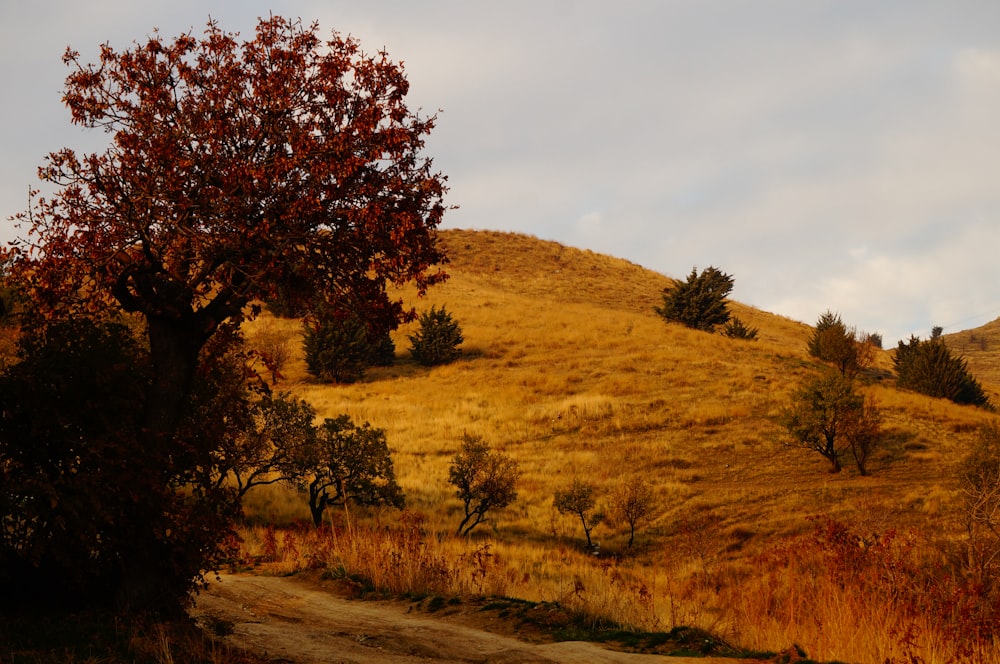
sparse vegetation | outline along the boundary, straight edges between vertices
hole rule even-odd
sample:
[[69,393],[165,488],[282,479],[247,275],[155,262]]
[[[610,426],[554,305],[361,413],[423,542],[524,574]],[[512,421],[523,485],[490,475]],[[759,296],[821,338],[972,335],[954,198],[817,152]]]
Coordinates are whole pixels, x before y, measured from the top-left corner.
[[[444,231],[441,238],[452,254],[450,283],[427,295],[427,307],[447,301],[462,321],[470,361],[425,372],[407,362],[371,371],[365,382],[335,387],[311,381],[298,343],[285,368],[282,387],[312,404],[320,421],[343,413],[385,429],[398,484],[407,497],[407,510],[327,510],[321,530],[300,525],[311,517],[302,496],[282,483],[255,487],[245,495],[247,519],[236,564],[275,574],[316,568],[364,593],[397,594],[445,603],[475,595],[494,595],[559,607],[584,626],[619,625],[628,630],[704,634],[751,651],[787,652],[793,642],[812,661],[977,661],[998,664],[993,616],[969,569],[961,466],[994,414],[896,389],[890,381],[855,384],[855,392],[878,400],[884,435],[868,461],[876,478],[802,471],[814,453],[783,446],[778,414],[817,370],[806,349],[812,328],[732,302],[731,309],[762,332],[755,343],[730,343],[674,325],[668,331],[651,311],[667,279],[619,260],[521,236],[489,232]],[[488,516],[494,528],[478,528],[474,537],[454,537],[459,506],[447,475],[462,433],[492,441],[518,464],[517,502]],[[568,535],[582,542],[578,517],[561,517],[553,507],[553,494],[567,488],[567,466],[605,498],[610,519],[600,525],[601,556],[566,543]],[[645,479],[660,499],[652,517],[637,524],[634,547],[626,551],[631,529],[614,507],[616,488]],[[874,367],[891,368],[891,353],[876,353]],[[525,318],[518,312],[544,306],[546,316]],[[247,332],[274,322],[266,317],[250,324]],[[843,447],[842,462],[852,465],[850,447]],[[976,361],[977,344],[963,351]]]
[[633,547],[636,531],[639,526],[652,520],[656,515],[659,508],[658,502],[650,480],[645,474],[622,482],[610,494],[611,515],[629,526],[629,537],[627,547]]

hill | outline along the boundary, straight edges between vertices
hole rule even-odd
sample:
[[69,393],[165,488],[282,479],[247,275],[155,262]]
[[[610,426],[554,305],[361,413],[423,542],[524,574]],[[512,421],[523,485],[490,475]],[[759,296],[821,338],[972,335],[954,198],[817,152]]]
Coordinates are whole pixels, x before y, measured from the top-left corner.
[[[957,532],[957,466],[990,413],[896,390],[888,380],[873,379],[863,388],[883,409],[886,438],[865,478],[850,469],[833,476],[820,456],[787,446],[777,417],[800,382],[821,368],[805,352],[810,327],[734,302],[735,313],[760,330],[759,341],[734,340],[664,323],[653,311],[669,278],[621,260],[516,234],[454,230],[441,233],[451,259],[448,282],[421,299],[403,292],[418,310],[444,305],[462,325],[466,340],[460,362],[430,369],[414,364],[406,354],[408,327],[395,333],[398,361],[394,367],[372,370],[357,385],[320,385],[307,376],[297,341],[281,387],[309,400],[324,418],[346,413],[386,431],[410,511],[420,515],[422,532],[448,534],[458,525],[460,507],[447,480],[448,466],[464,434],[477,435],[518,460],[522,472],[517,503],[494,518],[459,556],[472,556],[477,545],[502,558],[510,576],[502,592],[532,599],[573,599],[619,606],[616,618],[646,626],[683,619],[725,630],[748,647],[784,649],[793,641],[810,644],[810,655],[860,661],[829,641],[830,616],[810,627],[757,616],[758,626],[733,608],[734,598],[772,593],[775,579],[750,582],[761,556],[814,530],[816,516],[836,518],[865,533],[918,532],[935,537]],[[608,568],[589,561],[579,547],[580,525],[553,510],[552,495],[577,476],[595,484],[605,508],[616,487],[648,481],[659,499],[658,517],[641,529],[636,549],[625,551],[626,530],[620,522],[600,525],[594,533],[605,551],[626,558],[630,572],[658,599],[645,607],[642,593],[619,597]],[[294,496],[259,492],[249,508],[263,521],[295,518]],[[248,338],[277,332],[295,340],[298,322],[265,318],[254,323]],[[997,385],[980,376],[994,399]],[[859,629],[845,615],[843,630]],[[889,367],[887,352],[878,361]]]

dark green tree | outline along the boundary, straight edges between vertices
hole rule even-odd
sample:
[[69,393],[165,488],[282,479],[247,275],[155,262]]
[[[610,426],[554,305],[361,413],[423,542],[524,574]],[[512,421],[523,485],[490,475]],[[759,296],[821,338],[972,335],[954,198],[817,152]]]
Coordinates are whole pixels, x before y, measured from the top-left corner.
[[792,403],[782,414],[781,421],[791,436],[792,445],[817,452],[830,462],[833,474],[842,470],[841,457],[850,451],[862,475],[867,474],[867,460],[881,438],[879,411],[874,402],[857,393],[852,382],[838,372],[827,371],[811,380],[793,394]]
[[337,383],[353,383],[362,378],[372,355],[372,349],[367,328],[364,322],[357,316],[329,316],[315,322],[311,321],[304,323],[303,343],[307,368],[310,374],[322,380]]
[[730,318],[727,299],[733,288],[733,277],[711,266],[699,273],[694,267],[685,282],[678,282],[672,287],[663,290],[663,306],[654,308],[656,312],[668,322],[676,322],[698,330],[711,331],[717,326],[726,324]]
[[301,448],[292,462],[290,474],[297,478],[296,482],[307,491],[310,511],[315,525],[321,526],[324,512],[329,506],[353,503],[361,505],[385,505],[402,508],[405,503],[403,493],[396,480],[393,462],[384,431],[372,427],[367,423],[355,425],[347,414],[334,418],[327,418],[319,428],[311,445]]
[[752,340],[756,340],[759,331],[758,328],[751,327],[747,325],[738,317],[732,317],[725,324],[723,328],[723,334],[728,337],[737,339]]
[[410,352],[417,362],[426,366],[445,364],[453,361],[462,355],[460,346],[464,340],[460,325],[442,305],[441,310],[434,307],[420,315],[419,320],[420,327],[415,334],[408,336],[411,344]]
[[562,514],[574,516],[579,519],[584,530],[588,548],[593,548],[591,534],[593,529],[606,519],[604,513],[596,510],[596,487],[592,484],[575,477],[567,488],[555,492],[553,506]]
[[456,531],[457,535],[468,535],[472,529],[487,520],[487,514],[506,507],[517,499],[516,486],[520,474],[517,462],[509,456],[492,450],[488,444],[481,438],[465,434],[459,451],[455,456],[449,469],[449,481],[456,489],[456,495],[463,502],[464,515]]
[[982,386],[970,373],[965,360],[952,354],[941,336],[924,341],[913,335],[908,342],[900,341],[894,354],[893,361],[897,376],[897,383],[900,388],[912,390],[932,397],[949,399],[955,403],[989,407],[990,403],[989,398]]

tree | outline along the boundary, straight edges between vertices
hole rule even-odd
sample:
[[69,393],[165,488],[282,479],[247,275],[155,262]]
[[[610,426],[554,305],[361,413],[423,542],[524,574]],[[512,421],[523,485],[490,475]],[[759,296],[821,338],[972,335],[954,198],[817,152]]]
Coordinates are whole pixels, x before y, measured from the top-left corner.
[[595,511],[596,505],[595,493],[597,488],[591,484],[574,477],[570,486],[563,490],[555,491],[554,506],[560,513],[577,517],[580,521],[585,533],[588,548],[593,548],[591,533],[594,528],[604,520],[605,516],[603,512]]
[[879,412],[875,403],[856,393],[852,382],[839,373],[828,371],[810,381],[793,394],[793,403],[782,415],[782,423],[791,435],[794,445],[817,452],[831,463],[831,472],[836,473],[842,471],[841,458],[846,451],[851,451],[862,475],[867,473],[867,460],[881,437]]
[[807,349],[810,355],[833,365],[842,375],[851,378],[872,365],[875,357],[875,340],[881,340],[878,336],[859,334],[855,328],[846,326],[838,315],[828,310],[818,318],[813,334],[807,344]]
[[716,326],[725,324],[729,319],[727,299],[733,288],[733,277],[711,266],[699,273],[694,267],[685,282],[679,282],[663,291],[663,306],[655,308],[656,312],[668,322],[677,322],[692,328],[705,331],[712,331]]
[[[163,451],[162,487],[146,493],[150,513],[158,510],[161,490],[194,471],[180,465],[187,455],[169,453],[178,444],[177,434],[205,344],[227,323],[237,324],[279,293],[286,303],[312,306],[316,298],[375,318],[401,321],[413,315],[388,295],[387,283],[415,282],[420,292],[445,277],[431,266],[444,261],[435,233],[444,213],[445,180],[420,153],[436,118],[417,116],[404,103],[409,88],[403,70],[383,52],[366,56],[357,41],[335,34],[323,42],[316,27],[273,16],[259,21],[254,38],[244,41],[210,21],[202,39],[186,33],[168,42],[155,32],[147,41],[121,53],[104,45],[98,64],[82,64],[76,51],[67,50],[63,60],[71,68],[63,97],[76,124],[112,133],[113,142],[104,152],[80,156],[68,148],[50,154],[39,175],[57,188],[51,199],[33,197],[28,211],[16,217],[29,230],[6,254],[19,289],[47,315],[118,309],[143,316],[151,365],[149,388],[142,407],[139,444],[146,449]],[[180,545],[182,532],[152,528],[132,540],[123,574],[124,601],[133,606],[175,596],[159,561],[164,549]]]
[[396,480],[391,455],[383,430],[372,428],[367,422],[357,427],[346,414],[335,418],[327,418],[316,433],[314,445],[303,449],[301,455],[293,461],[294,473],[307,491],[310,510],[315,525],[320,527],[325,509],[333,505],[344,505],[352,502],[362,505],[385,505],[402,508],[405,504],[403,493]]
[[455,360],[461,355],[460,345],[464,341],[460,325],[444,307],[437,309],[433,305],[430,310],[421,314],[419,318],[420,327],[414,335],[409,336],[411,344],[410,352],[419,363],[426,366],[445,364]]
[[520,473],[516,460],[500,452],[492,451],[489,445],[481,438],[465,434],[460,448],[449,467],[449,481],[456,489],[456,496],[463,502],[464,514],[455,534],[462,536],[468,535],[474,527],[487,520],[487,514],[508,506],[517,499],[516,486]]
[[628,544],[629,548],[633,545],[636,530],[639,524],[652,519],[655,515],[658,508],[658,501],[647,477],[641,476],[619,484],[612,493],[610,497],[611,510],[613,515],[628,524],[630,534]]
[[913,334],[908,342],[899,341],[892,361],[897,374],[897,383],[900,388],[912,390],[932,397],[949,399],[955,403],[989,407],[989,398],[981,385],[971,374],[964,359],[952,355],[944,340],[939,335],[923,342]]
[[998,590],[995,585],[1000,571],[1000,427],[994,422],[980,429],[974,449],[962,462],[959,473],[963,509],[961,515],[966,533],[965,554],[962,565],[980,588]]
[[322,380],[338,383],[354,383],[363,376],[372,352],[364,322],[356,317],[350,316],[343,318],[325,318],[315,323],[309,322],[304,323],[303,344],[307,369],[312,375]]

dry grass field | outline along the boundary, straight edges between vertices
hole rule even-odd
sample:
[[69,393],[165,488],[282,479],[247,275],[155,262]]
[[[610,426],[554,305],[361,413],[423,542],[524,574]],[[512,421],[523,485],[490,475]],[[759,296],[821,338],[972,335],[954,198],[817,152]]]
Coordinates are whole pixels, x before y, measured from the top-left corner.
[[[513,234],[451,230],[441,234],[450,256],[450,280],[421,299],[403,294],[418,311],[444,305],[464,329],[463,357],[450,365],[426,369],[409,359],[406,326],[395,333],[396,366],[369,370],[362,381],[351,385],[318,384],[305,372],[298,321],[261,317],[247,328],[248,342],[284,338],[291,354],[277,388],[307,399],[324,418],[343,414],[385,430],[407,501],[407,513],[349,511],[332,514],[332,529],[317,533],[291,525],[309,515],[303,499],[284,487],[262,487],[248,493],[244,553],[290,570],[316,565],[380,591],[442,594],[493,594],[562,603],[600,621],[649,630],[696,626],[744,648],[777,652],[797,644],[813,659],[858,662],[944,662],[969,657],[1000,663],[993,646],[965,639],[960,615],[952,625],[914,598],[917,570],[939,569],[949,544],[960,541],[956,467],[991,413],[895,390],[886,351],[861,389],[875,397],[884,411],[886,438],[864,478],[852,466],[833,476],[819,455],[788,446],[776,418],[800,382],[820,369],[804,350],[812,329],[804,324],[734,303],[733,313],[760,331],[757,341],[736,340],[666,324],[653,310],[671,279],[622,260]],[[453,537],[462,509],[448,481],[448,467],[465,433],[477,435],[519,461],[518,500],[465,539]],[[612,490],[624,483],[649,482],[659,500],[656,517],[641,527],[630,549],[626,524],[603,522],[593,533],[602,555],[585,552],[581,525],[553,509],[553,495],[576,476],[596,484],[604,507]],[[998,403],[1000,322],[947,337]],[[848,546],[826,518],[850,527]],[[817,301],[817,316],[829,307]]]

